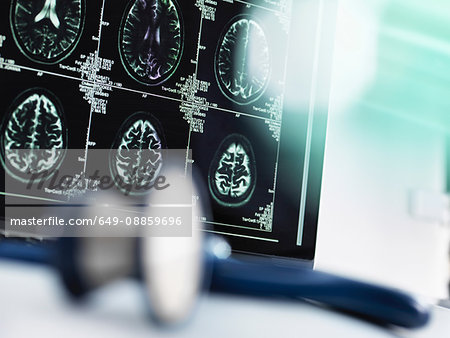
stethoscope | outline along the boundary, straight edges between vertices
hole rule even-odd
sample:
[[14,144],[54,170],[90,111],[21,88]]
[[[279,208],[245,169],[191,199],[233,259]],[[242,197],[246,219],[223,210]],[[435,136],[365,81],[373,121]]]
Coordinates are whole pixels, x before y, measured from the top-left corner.
[[[185,321],[190,315],[197,302],[198,296],[205,290],[259,297],[274,298],[278,297],[299,300],[305,300],[317,303],[385,325],[391,325],[408,328],[416,328],[424,326],[430,319],[430,306],[410,295],[400,291],[349,279],[297,265],[282,263],[260,257],[253,259],[249,257],[236,259],[226,241],[222,237],[206,235],[203,231],[197,230],[189,237],[70,237],[30,244],[20,240],[6,239],[0,240],[0,258],[17,260],[32,263],[49,265],[55,268],[61,279],[64,288],[74,297],[82,297],[91,291],[117,279],[132,276],[142,281],[149,299],[152,317],[157,323],[170,325]],[[100,204],[110,204],[110,196],[104,195],[96,202]]]
[[[224,239],[214,236],[209,236],[202,239],[156,238],[62,238],[53,243],[27,244],[21,241],[7,240],[0,241],[0,257],[28,262],[53,266],[59,274],[65,289],[74,297],[81,297],[93,290],[119,278],[132,276],[143,281],[150,301],[152,316],[156,322],[164,324],[174,324],[182,322],[188,318],[200,292],[208,288],[212,291],[262,297],[280,297],[294,299],[304,299],[357,315],[377,323],[417,329],[428,322],[430,315],[429,307],[408,294],[395,290],[345,278],[303,267],[270,263],[263,259],[247,260],[233,258],[230,247]],[[176,252],[170,249],[176,247]]]

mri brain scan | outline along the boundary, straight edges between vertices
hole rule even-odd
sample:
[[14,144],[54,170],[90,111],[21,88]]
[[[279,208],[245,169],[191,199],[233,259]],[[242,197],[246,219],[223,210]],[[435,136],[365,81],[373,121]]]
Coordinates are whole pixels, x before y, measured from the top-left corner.
[[183,44],[183,31],[181,15],[175,0],[133,0],[123,18],[119,36],[119,49],[123,65],[129,74],[136,80],[147,85],[157,85],[164,82],[173,74],[177,67],[182,54]]
[[270,65],[269,48],[265,33],[260,25],[249,16],[239,16],[233,20],[226,28],[218,44],[215,59],[215,71],[217,82],[223,94],[236,103],[241,104],[248,104],[254,101],[260,97],[264,91],[268,82],[270,74]]
[[219,204],[230,207],[234,207],[241,206],[248,202],[252,195],[256,184],[256,169],[254,153],[251,145],[247,138],[239,134],[231,134],[223,140],[215,154],[210,166],[208,178],[209,189],[213,197]]
[[13,0],[11,7],[11,16],[10,20],[14,38],[20,50],[28,57],[34,61],[49,64],[55,63],[67,57],[74,49],[78,43],[83,28],[84,18],[84,0]]
[[137,112],[125,121],[121,127],[117,135],[110,154],[110,165],[112,176],[121,180],[124,185],[130,185],[134,187],[142,193],[146,192],[145,187],[152,183],[158,175],[163,165],[163,160],[161,150],[165,147],[161,129],[157,120],[151,114],[144,112]]
[[63,111],[58,99],[50,92],[41,88],[33,88],[21,94],[14,102],[5,118],[2,128],[2,160],[7,164],[6,167],[11,174],[19,179],[25,177],[29,174],[42,174],[41,178],[45,178],[46,174],[50,174],[51,170],[59,166],[64,154],[61,150],[66,149],[67,145],[67,134],[63,120]]

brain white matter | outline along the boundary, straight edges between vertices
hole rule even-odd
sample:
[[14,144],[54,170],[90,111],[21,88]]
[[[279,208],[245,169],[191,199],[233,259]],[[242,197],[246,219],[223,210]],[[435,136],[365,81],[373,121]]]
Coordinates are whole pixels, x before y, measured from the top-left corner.
[[20,96],[18,101],[11,111],[4,126],[3,145],[5,152],[5,159],[11,167],[18,172],[25,174],[30,172],[33,173],[38,173],[55,167],[61,159],[63,154],[61,150],[66,148],[66,132],[62,118],[62,109],[51,94],[41,89],[30,91]]
[[251,178],[249,164],[249,157],[243,147],[238,143],[232,143],[222,155],[219,161],[219,165],[214,176],[217,189],[220,194],[234,198],[238,198],[245,194],[245,192],[249,189],[251,182]]
[[269,48],[265,33],[259,24],[251,18],[246,17],[236,19],[228,28],[219,42],[218,48],[216,54],[216,77],[219,85],[224,94],[233,101],[240,104],[247,104],[257,99],[263,92],[269,79],[270,71],[270,63]]
[[183,29],[180,15],[174,0],[132,0],[130,9],[124,17],[119,39],[119,47],[124,67],[133,78],[147,85],[156,85],[165,81],[172,75],[176,68],[180,59],[183,46]]
[[34,61],[45,63],[54,63],[59,61],[72,52],[76,45],[83,29],[84,15],[84,0],[12,0],[11,25],[15,40],[22,52]]
[[256,168],[254,154],[250,142],[243,135],[237,134],[232,134],[224,139],[217,150],[210,166],[209,175],[209,182],[210,191],[212,195],[218,203],[229,206],[239,206],[246,203],[250,198],[256,185]]
[[161,138],[158,132],[149,118],[143,113],[137,113],[133,119],[127,120],[121,128],[121,132],[116,139],[116,142],[113,148],[118,150],[112,152],[111,164],[113,173],[119,177],[124,183],[142,187],[151,183],[158,175],[161,169],[163,162],[161,150],[163,146]]

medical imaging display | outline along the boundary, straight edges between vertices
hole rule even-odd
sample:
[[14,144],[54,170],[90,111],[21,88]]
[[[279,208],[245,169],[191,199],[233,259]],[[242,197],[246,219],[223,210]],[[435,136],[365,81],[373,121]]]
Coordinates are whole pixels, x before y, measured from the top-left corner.
[[216,53],[215,62],[215,68],[217,80],[221,89],[226,96],[237,103],[242,104],[247,104],[258,98],[264,90],[268,81],[270,74],[270,54],[269,47],[264,30],[255,20],[250,17],[244,16],[239,16],[232,21],[225,31],[219,42]]
[[10,15],[10,22],[12,31],[16,42],[21,51],[28,57],[34,61],[44,63],[54,63],[60,61],[73,51],[77,44],[83,28],[84,16],[84,0],[13,0],[11,4]]
[[[2,162],[8,161],[10,165],[8,168],[15,177],[19,178],[28,172],[37,173],[43,173],[48,172],[59,165],[64,153],[60,151],[66,148],[67,144],[67,136],[64,123],[63,111],[58,99],[50,92],[42,88],[32,88],[19,95],[15,100],[4,120],[2,130],[1,140],[2,150]],[[18,151],[20,150],[30,150],[29,152]],[[36,152],[32,150],[40,150]]]
[[209,171],[208,182],[212,195],[216,201],[223,205],[231,207],[243,205],[249,200],[254,190],[256,182],[256,164],[252,147],[248,140],[242,135],[236,134],[232,134],[225,138],[222,142],[214,156]]
[[164,142],[162,136],[162,131],[157,132],[157,127],[158,123],[151,114],[143,112],[137,112],[131,116],[125,121],[115,139],[110,156],[110,166],[112,173],[112,177],[118,176],[124,184],[132,185],[138,189],[152,183],[158,175],[163,164],[162,154],[160,150],[164,148]]
[[[196,217],[205,231],[226,236],[237,250],[269,253],[280,243],[293,249],[284,255],[297,255],[314,237],[309,234],[303,235],[303,223],[310,222],[315,232],[315,213],[306,208],[318,207],[317,181],[311,181],[321,169],[320,157],[310,153],[323,148],[322,135],[314,136],[322,120],[313,113],[323,105],[310,104],[316,93],[321,94],[323,73],[314,78],[321,65],[314,67],[315,54],[321,45],[315,45],[322,35],[316,35],[318,22],[319,2],[310,6],[304,1],[282,0],[9,0],[0,2],[0,52],[1,172],[14,183],[23,184],[27,173],[37,173],[41,183],[52,182],[51,171],[68,168],[80,181],[95,166],[97,150],[106,150],[102,170],[119,181],[143,189],[131,192],[133,200],[146,199],[156,190],[144,188],[152,185],[170,163],[165,149],[181,149],[184,174],[191,170],[199,187],[193,194],[193,202],[205,205],[204,212]],[[97,183],[93,185],[58,186],[42,191],[40,197],[50,201],[75,198]],[[116,193],[125,191],[116,180],[110,186]],[[9,194],[3,187],[0,200]],[[37,197],[28,196],[23,203],[31,201]],[[69,156],[69,150],[76,150],[76,156]]]
[[137,80],[148,85],[156,85],[161,83],[168,79],[173,73],[178,65],[182,53],[183,45],[183,31],[182,20],[175,0],[132,0],[130,8],[125,13],[120,30],[119,41],[119,47],[123,64],[131,76]]

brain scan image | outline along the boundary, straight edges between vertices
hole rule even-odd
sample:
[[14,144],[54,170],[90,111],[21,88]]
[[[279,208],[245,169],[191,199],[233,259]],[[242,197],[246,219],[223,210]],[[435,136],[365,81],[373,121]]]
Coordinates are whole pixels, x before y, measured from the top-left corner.
[[63,150],[67,148],[67,134],[64,123],[62,106],[57,98],[50,92],[42,88],[33,88],[19,95],[14,102],[3,123],[1,139],[2,147],[2,160],[10,174],[19,179],[26,177],[30,174],[39,174],[42,179],[51,174],[51,171],[59,166],[64,156]]
[[34,61],[42,63],[52,64],[60,61],[69,55],[77,45],[83,29],[85,6],[84,0],[12,0],[10,18],[12,32],[17,45],[22,52],[29,58]]
[[236,103],[241,104],[248,104],[254,101],[260,97],[264,91],[268,82],[270,74],[270,63],[269,46],[264,32],[261,26],[249,16],[238,16],[228,24],[217,46],[215,58],[215,73],[218,84],[223,94]]
[[147,85],[157,85],[162,83],[168,79],[175,71],[179,63],[181,57],[183,46],[183,29],[181,15],[175,0],[133,0],[127,10],[124,16],[119,34],[119,49],[123,65],[132,78]]
[[165,147],[163,134],[158,121],[150,113],[142,112],[137,112],[129,117],[122,125],[115,139],[110,156],[110,167],[113,177],[119,179],[123,185],[121,188],[126,185],[130,185],[136,188],[136,191],[142,189],[139,193],[144,193],[149,191],[144,188],[153,182],[159,174],[163,164],[163,159],[161,150]]
[[246,204],[252,196],[256,183],[256,169],[254,152],[250,143],[247,138],[239,134],[231,134],[223,140],[215,154],[210,166],[208,177],[208,183],[210,191],[213,197],[219,204],[230,207],[237,207]]

